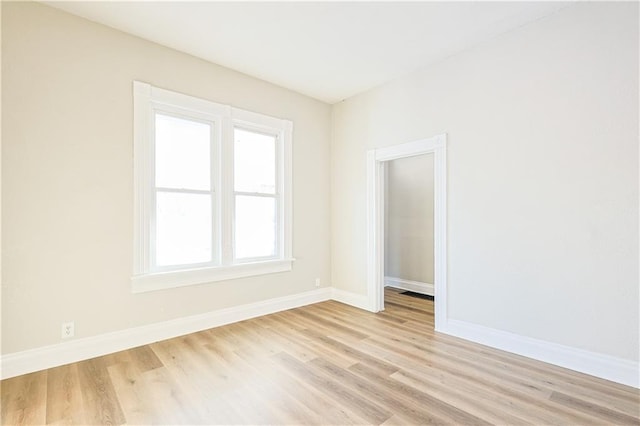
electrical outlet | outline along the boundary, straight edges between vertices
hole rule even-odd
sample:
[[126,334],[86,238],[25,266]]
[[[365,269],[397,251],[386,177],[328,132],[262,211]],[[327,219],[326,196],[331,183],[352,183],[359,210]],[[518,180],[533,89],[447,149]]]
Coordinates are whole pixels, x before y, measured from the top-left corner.
[[61,330],[61,336],[63,339],[68,338],[74,337],[75,332],[75,328],[74,323],[73,321],[69,322],[66,322],[62,323]]
[[320,278],[316,278],[315,282],[315,286],[318,287],[320,287],[321,283],[321,282]]

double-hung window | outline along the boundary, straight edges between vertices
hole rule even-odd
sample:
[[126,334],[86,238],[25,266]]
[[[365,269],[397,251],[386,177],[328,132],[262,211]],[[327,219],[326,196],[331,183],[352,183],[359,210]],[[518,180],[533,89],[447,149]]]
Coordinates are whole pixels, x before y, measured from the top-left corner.
[[291,270],[291,122],[158,88],[136,81],[134,85],[134,177],[135,219],[133,292],[140,292]]

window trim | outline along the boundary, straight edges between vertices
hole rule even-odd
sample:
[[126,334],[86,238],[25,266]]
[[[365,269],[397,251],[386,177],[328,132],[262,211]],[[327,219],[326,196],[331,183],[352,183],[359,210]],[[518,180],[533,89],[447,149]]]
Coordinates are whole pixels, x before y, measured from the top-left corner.
[[[133,81],[134,103],[133,119],[134,129],[134,258],[132,282],[132,292],[137,293],[286,271],[291,271],[293,259],[292,252],[292,162],[291,142],[293,126],[291,121],[268,116],[155,87],[147,83]],[[156,210],[153,204],[155,187],[153,118],[156,111],[212,123],[211,162],[213,205],[213,215],[212,232],[220,236],[214,242],[211,264],[186,265],[174,268],[161,267],[153,269],[151,263],[151,218]],[[242,259],[238,264],[234,256],[233,226],[235,195],[233,184],[233,132],[235,127],[277,135],[276,147],[276,203],[278,215],[275,258]]]

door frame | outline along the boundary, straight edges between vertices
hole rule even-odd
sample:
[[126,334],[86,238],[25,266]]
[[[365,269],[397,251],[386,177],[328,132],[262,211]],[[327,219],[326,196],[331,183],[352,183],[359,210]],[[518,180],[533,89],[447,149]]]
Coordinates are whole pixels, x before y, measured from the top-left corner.
[[446,210],[446,156],[447,134],[440,134],[429,138],[367,151],[367,294],[369,310],[375,313],[384,310],[384,246],[385,198],[384,194],[386,166],[388,161],[425,154],[434,154],[434,279],[435,301],[435,331],[446,329],[447,309]]

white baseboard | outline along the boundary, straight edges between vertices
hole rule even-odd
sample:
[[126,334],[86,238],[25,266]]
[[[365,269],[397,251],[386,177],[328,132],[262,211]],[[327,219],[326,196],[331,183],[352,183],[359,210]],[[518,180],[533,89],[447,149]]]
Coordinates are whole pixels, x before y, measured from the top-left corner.
[[445,329],[438,331],[488,346],[573,370],[608,380],[637,388],[640,388],[640,367],[638,363],[632,361],[549,342],[458,320],[448,319]]
[[331,299],[348,305],[372,312],[373,311],[371,305],[369,298],[365,295],[362,295],[345,291],[340,289],[332,288],[332,294]]
[[328,287],[307,292],[214,311],[206,313],[90,337],[5,355],[0,358],[0,378],[4,379],[24,374],[96,357],[187,334],[236,322],[331,299],[333,289]]
[[[368,311],[372,310],[369,297],[329,287],[312,291],[224,309],[203,314],[148,325],[5,355],[0,358],[0,378],[4,379],[95,357],[223,325],[331,299]],[[535,339],[458,320],[449,319],[441,332],[492,347],[634,387],[640,388],[640,369],[638,363],[631,361]]]
[[433,296],[435,295],[434,286],[432,283],[427,283],[415,281],[407,280],[395,277],[384,276],[384,284],[386,288],[387,286],[428,295]]

